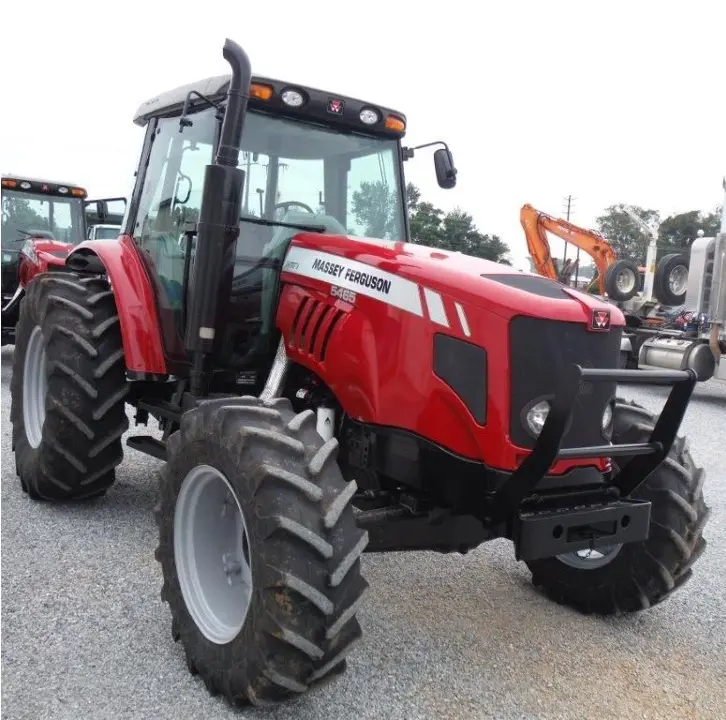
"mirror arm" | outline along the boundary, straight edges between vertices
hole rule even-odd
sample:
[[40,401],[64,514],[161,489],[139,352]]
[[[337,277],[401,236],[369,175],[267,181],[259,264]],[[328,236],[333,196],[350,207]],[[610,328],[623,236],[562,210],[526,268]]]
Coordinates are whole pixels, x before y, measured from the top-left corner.
[[192,96],[196,96],[211,106],[214,107],[221,113],[221,105],[208,98],[195,90],[191,90],[186,96],[179,121],[179,132],[181,133],[184,127],[188,127],[193,125],[193,122],[187,116],[189,112],[189,107]]
[[434,146],[439,145],[443,146],[451,155],[448,145],[445,142],[440,140],[441,141],[435,141],[419,145],[412,147],[402,147],[403,160],[407,160],[413,158],[416,150]]

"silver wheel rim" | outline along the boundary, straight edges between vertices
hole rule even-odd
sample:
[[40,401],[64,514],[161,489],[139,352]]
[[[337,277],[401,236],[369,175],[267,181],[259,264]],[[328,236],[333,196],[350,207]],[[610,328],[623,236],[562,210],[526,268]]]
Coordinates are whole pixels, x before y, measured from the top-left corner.
[[635,277],[632,271],[628,270],[623,270],[618,273],[616,280],[616,284],[619,291],[623,293],[629,293],[635,288]]
[[251,601],[253,589],[249,536],[243,513],[236,495],[226,477],[218,470],[208,465],[199,465],[192,469],[184,479],[176,502],[174,518],[174,555],[179,584],[187,609],[200,631],[208,640],[219,645],[229,643],[240,633],[245,622]]
[[36,326],[31,333],[26,351],[23,368],[23,418],[26,436],[29,444],[36,450],[40,445],[42,440],[42,432],[45,419],[45,403],[47,392],[46,361],[45,341],[40,327]]
[[616,557],[623,544],[616,544],[614,545],[600,547],[596,549],[585,549],[559,555],[556,556],[561,562],[573,568],[589,570],[598,568],[608,564]]
[[684,266],[678,266],[671,271],[668,280],[668,285],[671,292],[675,295],[681,295],[686,291],[688,278],[688,269]]

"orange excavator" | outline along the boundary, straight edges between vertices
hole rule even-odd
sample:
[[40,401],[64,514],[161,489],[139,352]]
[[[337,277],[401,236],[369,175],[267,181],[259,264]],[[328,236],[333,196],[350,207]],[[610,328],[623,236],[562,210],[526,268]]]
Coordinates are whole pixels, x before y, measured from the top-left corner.
[[567,283],[572,274],[576,269],[572,260],[567,261],[559,271],[552,256],[546,232],[550,232],[555,235],[579,248],[592,257],[598,272],[596,280],[599,286],[599,293],[618,301],[627,301],[638,293],[640,285],[640,269],[636,263],[627,259],[618,259],[613,249],[604,237],[596,232],[579,227],[563,219],[555,218],[525,203],[520,210],[520,221],[524,229],[529,251],[538,274],[551,279]]

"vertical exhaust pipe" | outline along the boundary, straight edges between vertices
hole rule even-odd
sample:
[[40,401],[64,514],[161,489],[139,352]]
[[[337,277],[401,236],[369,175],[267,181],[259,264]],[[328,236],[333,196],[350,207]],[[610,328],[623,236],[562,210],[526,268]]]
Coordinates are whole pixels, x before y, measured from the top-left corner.
[[217,337],[224,330],[224,319],[231,293],[236,245],[239,233],[240,212],[245,178],[245,173],[237,167],[251,80],[251,66],[248,56],[239,45],[227,38],[222,53],[231,67],[232,75],[227,94],[227,104],[215,161],[206,167],[203,192],[197,228],[196,253],[189,282],[189,286],[185,345],[192,357],[193,364],[190,376],[190,392],[198,396],[205,392],[206,357],[215,350]]

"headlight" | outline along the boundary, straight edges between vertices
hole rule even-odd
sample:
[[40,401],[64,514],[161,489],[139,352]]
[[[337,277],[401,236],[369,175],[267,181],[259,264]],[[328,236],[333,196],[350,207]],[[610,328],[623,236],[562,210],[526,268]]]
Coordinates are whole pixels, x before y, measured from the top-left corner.
[[613,408],[612,403],[609,402],[606,406],[602,416],[601,422],[601,426],[604,433],[608,434],[611,429],[613,418]]
[[35,264],[36,264],[38,260],[35,248],[34,242],[30,240],[27,240],[20,251],[22,255],[24,255]]
[[544,399],[532,406],[526,415],[526,423],[531,433],[536,437],[538,437],[542,430],[550,410],[550,403]]
[[301,107],[304,102],[304,96],[299,91],[292,89],[287,89],[282,92],[281,97],[284,103],[289,106],[294,107]]

